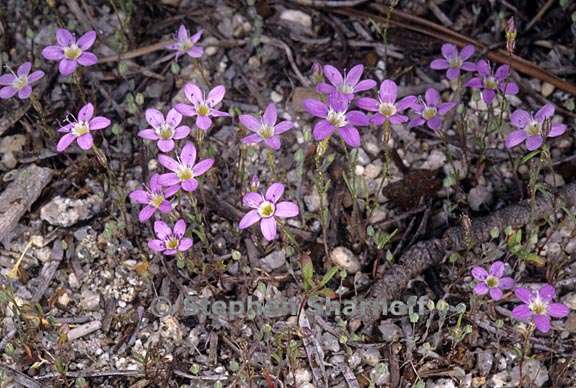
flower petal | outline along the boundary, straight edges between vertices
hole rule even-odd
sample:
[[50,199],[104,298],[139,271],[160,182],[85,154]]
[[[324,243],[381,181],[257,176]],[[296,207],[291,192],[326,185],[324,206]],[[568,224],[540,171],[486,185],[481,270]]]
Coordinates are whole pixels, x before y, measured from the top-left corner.
[[207,103],[211,105],[209,106],[214,106],[221,102],[224,97],[225,93],[225,87],[222,85],[218,85],[210,91],[207,98]]
[[18,97],[23,100],[29,98],[32,92],[32,87],[29,85],[27,85],[18,92]]
[[44,77],[45,73],[43,71],[39,70],[35,71],[31,74],[28,77],[28,81],[29,83],[33,83],[39,80]]
[[345,143],[354,148],[359,147],[361,143],[361,140],[360,135],[358,131],[355,127],[349,126],[345,127],[343,127],[338,129],[339,134],[344,141]]
[[186,28],[182,23],[179,27],[177,34],[177,40],[180,41],[184,41],[188,39],[189,38],[189,34],[187,29]]
[[545,301],[550,301],[555,297],[556,293],[556,291],[554,287],[548,284],[544,284],[539,290],[538,293],[541,298]]
[[56,38],[59,45],[64,47],[72,45],[76,40],[73,34],[69,31],[67,29],[59,28],[56,33]]
[[266,109],[262,117],[262,121],[266,124],[270,126],[274,126],[277,120],[277,111],[275,105],[271,102],[266,108]]
[[153,128],[157,129],[161,127],[165,122],[165,120],[163,114],[158,110],[154,108],[148,108],[145,112],[145,116],[147,121]]
[[479,77],[475,77],[473,78],[472,78],[465,83],[465,86],[468,87],[475,89],[479,89],[483,87],[483,85],[482,81]]
[[77,137],[77,142],[80,148],[84,150],[89,150],[93,145],[93,138],[92,134],[88,133],[84,134],[84,135]]
[[265,139],[264,142],[268,147],[274,150],[276,150],[280,149],[281,145],[281,142],[279,136],[272,136],[272,137]]
[[474,287],[473,292],[477,295],[484,295],[488,293],[489,291],[489,290],[488,286],[484,283],[479,283]]
[[510,66],[506,64],[498,67],[495,72],[495,78],[500,81],[504,80],[509,76],[510,72]]
[[367,97],[363,97],[356,100],[356,105],[358,108],[372,112],[377,112],[379,107],[379,102],[375,99]]
[[506,147],[510,149],[520,144],[526,140],[527,136],[526,132],[525,131],[521,129],[522,130],[517,130],[510,133],[507,137],[505,143]]
[[188,192],[192,192],[196,190],[199,184],[197,180],[193,178],[183,181],[181,185],[183,190]]
[[111,124],[111,121],[107,118],[102,116],[98,116],[89,120],[89,124],[90,130],[98,130],[103,129],[107,127]]
[[257,210],[252,210],[250,211],[244,215],[239,224],[239,228],[241,229],[245,229],[251,226],[260,220],[261,218]]
[[70,146],[70,144],[74,141],[76,137],[72,134],[71,133],[67,133],[61,138],[57,144],[56,148],[58,152],[62,152],[63,151]]
[[429,105],[435,106],[437,105],[441,102],[441,98],[439,92],[434,88],[428,88],[425,93],[425,100],[428,106]]
[[168,112],[165,121],[167,124],[173,128],[177,127],[181,122],[182,120],[182,114],[172,107]]
[[452,80],[457,79],[460,75],[460,68],[449,68],[447,71],[446,75],[448,80]]
[[266,240],[271,241],[275,239],[277,231],[276,226],[276,221],[274,217],[271,217],[267,218],[263,218],[260,222],[260,227],[263,235]]
[[195,46],[186,52],[188,56],[192,57],[193,58],[199,58],[203,56],[204,50],[203,48],[198,46]]
[[157,252],[161,252],[165,250],[165,246],[163,241],[157,239],[153,239],[148,241],[148,246],[152,251]]
[[190,116],[195,116],[197,113],[195,108],[191,105],[180,103],[175,105],[175,109],[180,113],[185,116],[192,117]]
[[493,262],[490,268],[490,274],[498,278],[500,278],[504,275],[505,267],[504,263],[500,261]]
[[388,79],[383,81],[380,87],[379,93],[380,101],[388,103],[393,103],[396,101],[398,89],[397,84],[393,81]]
[[353,86],[357,85],[362,75],[364,70],[364,66],[362,64],[358,64],[351,68],[346,75],[345,82],[348,85]]
[[193,242],[192,238],[182,238],[179,243],[178,247],[178,251],[182,251],[181,252],[185,251],[189,249],[193,246]]
[[547,333],[551,328],[551,326],[550,317],[546,315],[535,315],[534,318],[534,322],[538,330],[543,333]]
[[324,118],[327,116],[328,112],[328,108],[325,104],[318,100],[314,99],[306,99],[303,101],[303,105],[306,111],[311,114],[315,116],[320,118]]
[[531,136],[527,137],[526,144],[526,146],[527,150],[532,151],[538,149],[543,143],[543,137],[539,135],[535,135],[537,136]]
[[278,217],[283,218],[296,217],[299,213],[299,209],[297,204],[292,202],[287,201],[283,201],[276,204],[276,209],[274,215]]
[[214,159],[204,159],[195,165],[192,169],[193,172],[195,176],[199,176],[204,174],[205,173],[212,167],[214,163]]
[[193,143],[191,142],[187,142],[184,146],[180,154],[180,160],[181,160],[183,164],[185,164],[189,166],[193,166],[195,163],[197,155],[197,151]]
[[565,317],[569,314],[570,310],[567,306],[561,303],[553,303],[548,306],[548,311],[549,315],[555,318],[561,318]]
[[325,65],[324,68],[324,73],[326,77],[330,82],[333,85],[337,87],[343,84],[344,81],[342,75],[334,66],[330,65]]
[[560,136],[566,132],[567,128],[568,127],[564,124],[560,123],[556,123],[552,124],[551,129],[547,136],[552,138]]
[[500,300],[503,296],[503,292],[498,288],[491,288],[489,292],[492,299],[492,300],[496,301]]
[[96,39],[97,35],[95,31],[89,31],[84,34],[78,39],[77,44],[82,50],[88,50],[94,43]]
[[180,126],[176,128],[175,127],[173,138],[177,140],[183,139],[187,137],[190,134],[191,130],[188,126]]
[[156,220],[154,224],[154,230],[156,235],[160,240],[164,240],[172,234],[172,231],[170,227],[164,222],[160,220]]
[[253,116],[251,115],[246,114],[242,114],[239,116],[239,120],[242,125],[249,130],[254,132],[258,132],[260,130],[261,126],[261,122]]
[[499,283],[499,287],[504,290],[513,288],[515,283],[514,279],[510,277],[504,277],[500,279]]
[[523,302],[527,304],[531,303],[531,299],[532,300],[534,296],[533,292],[529,289],[521,287],[514,289],[514,292],[517,298]]
[[155,207],[151,206],[147,206],[143,207],[139,213],[138,218],[140,222],[145,222],[151,218],[153,216],[157,209]]
[[480,59],[476,64],[476,69],[478,73],[484,77],[486,77],[490,75],[490,66],[489,62],[483,59]]
[[445,59],[435,59],[430,63],[430,67],[435,70],[444,70],[449,68],[449,64],[447,60]]
[[331,125],[328,121],[324,120],[321,120],[315,124],[313,131],[313,134],[316,141],[319,141],[324,139],[332,134],[336,129],[335,127]]
[[474,278],[481,281],[485,281],[487,279],[488,273],[483,267],[477,266],[472,269],[471,273]]
[[546,119],[551,117],[554,115],[555,109],[554,105],[550,104],[546,104],[540,108],[536,113],[534,116],[536,120],[541,123]]
[[399,113],[400,112],[401,112],[408,108],[410,108],[416,105],[417,103],[417,98],[414,96],[406,96],[396,103],[396,107]]
[[186,229],[186,224],[184,220],[183,219],[179,219],[175,224],[173,229],[173,233],[180,238],[185,235]]
[[517,306],[513,309],[512,314],[513,317],[518,320],[525,321],[529,320],[531,318],[532,314],[532,313],[528,305],[524,304]]
[[42,51],[42,55],[45,59],[50,60],[60,60],[64,58],[64,54],[63,49],[59,46],[46,46]]
[[179,189],[180,180],[176,173],[167,173],[165,174],[161,174],[158,179],[159,183],[163,186],[167,186],[171,187],[168,189],[173,190],[173,188],[178,187]]
[[530,114],[526,111],[522,109],[517,109],[511,114],[510,119],[511,123],[516,127],[521,129],[525,128],[528,124],[530,122],[531,118]]
[[[180,167],[180,163],[179,163],[168,155],[166,155],[162,154],[158,156],[158,161],[161,165],[169,170],[174,172],[178,171],[179,167]],[[162,185],[168,185],[163,183],[162,183]]]
[[463,47],[459,55],[461,60],[465,61],[471,57],[475,52],[475,47],[472,45],[467,45]]
[[265,199],[272,202],[272,203],[276,203],[278,200],[282,195],[285,189],[285,186],[281,183],[274,183],[270,185],[265,194]]
[[441,50],[442,54],[446,59],[450,59],[455,57],[458,56],[458,51],[457,47],[453,44],[449,43],[446,43],[442,45]]
[[80,65],[85,66],[91,66],[97,64],[98,60],[96,55],[90,52],[83,52],[77,60]]
[[212,124],[212,120],[207,116],[202,116],[198,115],[196,119],[196,126],[201,129],[205,131],[206,131],[210,128]]
[[249,207],[254,209],[258,207],[264,200],[263,196],[259,193],[255,192],[249,192],[244,195],[242,202],[245,207]]
[[77,65],[76,61],[71,60],[64,58],[60,61],[59,66],[59,71],[62,75],[67,76],[73,73],[76,69]]
[[148,204],[149,202],[149,194],[144,190],[140,189],[138,190],[133,191],[129,194],[129,198],[134,202],[136,202],[142,204]]
[[30,72],[32,66],[31,62],[25,62],[19,66],[17,70],[17,74],[19,77],[23,76],[27,76]]
[[354,126],[365,126],[369,125],[369,119],[363,112],[359,111],[350,111],[346,114],[346,118],[349,123]]
[[[184,87],[184,93],[187,99],[194,105],[196,105],[203,102],[203,93],[201,89],[196,85],[192,83],[187,83]],[[184,114],[181,110],[179,110],[179,111]]]
[[166,153],[170,152],[174,149],[175,145],[175,142],[171,139],[160,139],[157,144],[158,147],[160,151]]
[[260,142],[264,139],[257,133],[253,133],[253,134],[247,136],[241,139],[241,142],[245,144],[255,144]]
[[138,132],[138,136],[144,139],[151,140],[158,140],[159,138],[156,132],[152,129],[146,129]]
[[288,121],[285,121],[281,122],[274,127],[274,133],[275,135],[279,135],[284,133],[288,131],[293,128],[294,125],[293,122],[286,120]]

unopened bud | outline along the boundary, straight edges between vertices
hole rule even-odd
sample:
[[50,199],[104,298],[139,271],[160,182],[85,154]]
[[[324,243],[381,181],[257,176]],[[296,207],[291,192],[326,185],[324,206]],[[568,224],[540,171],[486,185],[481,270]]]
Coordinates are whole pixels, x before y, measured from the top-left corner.
[[509,54],[512,54],[515,48],[516,43],[517,31],[513,17],[510,17],[507,22],[506,25],[505,29],[506,39],[506,47]]
[[312,71],[311,78],[314,85],[324,82],[324,76],[321,65],[317,62],[314,62],[312,66]]
[[258,176],[254,175],[251,177],[250,186],[250,190],[253,192],[257,192],[260,186],[260,182]]

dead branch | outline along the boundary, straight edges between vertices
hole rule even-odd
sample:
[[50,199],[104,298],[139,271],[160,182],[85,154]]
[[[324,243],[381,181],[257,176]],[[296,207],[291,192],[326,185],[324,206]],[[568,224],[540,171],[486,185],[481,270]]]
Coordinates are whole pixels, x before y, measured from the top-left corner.
[[[490,240],[490,231],[497,227],[501,232],[508,226],[519,228],[528,224],[531,220],[536,221],[554,215],[555,210],[553,201],[546,197],[540,196],[536,201],[534,210],[527,201],[498,210],[492,214],[472,221],[472,225],[467,239],[466,232],[460,227],[453,227],[447,230],[442,237],[417,243],[403,253],[398,262],[385,272],[374,284],[370,292],[370,298],[385,300],[391,300],[404,290],[407,286],[409,281],[431,266],[441,263],[448,252],[462,250],[467,247],[469,238],[475,242],[484,242]],[[568,206],[576,206],[576,183],[571,183],[563,188],[558,195],[558,199]],[[375,311],[371,311],[363,317],[365,323],[372,324],[379,318]]]

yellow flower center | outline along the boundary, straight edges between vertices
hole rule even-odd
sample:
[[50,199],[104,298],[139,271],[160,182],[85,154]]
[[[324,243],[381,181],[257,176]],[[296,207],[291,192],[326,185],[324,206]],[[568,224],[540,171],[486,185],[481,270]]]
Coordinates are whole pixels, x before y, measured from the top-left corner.
[[453,57],[455,58],[451,58],[448,62],[449,62],[449,66],[453,68],[458,68],[462,65],[462,61],[460,57]]
[[345,112],[338,112],[331,109],[330,109],[326,118],[329,123],[334,126],[338,128],[344,127],[347,123]]
[[20,90],[24,88],[28,83],[27,76],[22,76],[16,79],[15,79],[12,85],[12,86],[18,90]]
[[159,208],[162,203],[163,203],[165,198],[164,197],[162,194],[156,194],[150,199],[150,203],[153,207],[158,208]]
[[541,124],[536,121],[532,121],[527,125],[526,130],[526,132],[531,136],[533,136],[541,134],[542,130],[542,128]]
[[161,126],[157,132],[158,135],[161,139],[166,140],[171,139],[173,134],[172,128],[165,124],[166,125]]
[[390,103],[381,103],[379,107],[379,111],[383,116],[390,117],[394,115],[397,111],[397,110],[394,104]]
[[75,44],[71,45],[71,46],[64,48],[64,55],[67,59],[74,60],[78,58],[82,53],[82,50]]
[[266,124],[263,124],[259,132],[260,136],[265,139],[267,139],[273,136],[274,134],[274,129],[273,127]]
[[206,116],[210,113],[210,109],[207,105],[203,104],[199,106],[198,106],[196,110],[198,115],[202,116]]
[[88,132],[89,134],[89,127],[87,122],[83,121],[75,123],[72,129],[71,133],[77,137],[87,134]]
[[268,201],[265,201],[260,204],[258,208],[258,212],[261,217],[267,218],[272,217],[275,211],[275,207],[274,204]]
[[437,113],[437,108],[435,107],[427,107],[423,110],[422,115],[422,117],[427,120],[429,120],[435,117]]
[[537,315],[543,315],[547,313],[547,303],[544,301],[539,298],[541,297],[536,297],[529,305],[529,307],[532,312],[533,313]]
[[172,237],[165,242],[166,249],[175,249],[178,247],[179,243],[179,239],[176,238],[176,237]]
[[183,42],[182,41],[180,48],[181,46],[181,51],[188,51],[195,46],[194,45],[191,41],[192,40],[187,40]]
[[194,175],[192,171],[189,167],[185,167],[185,166],[179,169],[177,173],[178,178],[183,181],[186,180],[191,179],[195,176]]
[[490,76],[491,77],[487,77],[484,81],[484,84],[485,88],[492,89],[496,89],[498,85],[497,81],[496,80],[494,77]]
[[338,88],[340,92],[344,94],[348,94],[353,93],[354,89],[352,86],[345,83]]
[[491,288],[493,288],[498,287],[499,281],[499,279],[493,276],[488,276],[488,277],[486,280],[486,285]]

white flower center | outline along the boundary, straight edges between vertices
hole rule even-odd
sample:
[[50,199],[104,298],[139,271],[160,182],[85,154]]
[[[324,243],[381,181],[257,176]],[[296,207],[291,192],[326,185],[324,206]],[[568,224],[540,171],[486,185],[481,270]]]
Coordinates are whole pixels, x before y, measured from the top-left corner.
[[275,207],[273,203],[269,201],[264,201],[259,205],[258,210],[259,215],[264,218],[268,218],[274,215],[275,211]]
[[425,108],[422,112],[422,117],[427,120],[429,120],[433,118],[437,115],[437,108],[435,107],[425,107]]
[[149,204],[156,208],[159,208],[162,203],[163,203],[165,198],[163,194],[154,194],[150,199]]
[[27,76],[24,75],[17,78],[13,81],[12,85],[15,89],[20,90],[24,88],[28,84],[28,80]]
[[64,55],[67,59],[74,60],[78,58],[82,53],[82,49],[79,48],[76,44],[72,44],[72,45],[65,48],[64,49]]
[[187,52],[188,51],[194,47],[194,43],[189,39],[180,43],[180,47],[181,51]]
[[344,127],[347,123],[347,118],[346,120],[345,112],[338,112],[331,109],[330,109],[326,118],[329,123],[334,126],[338,128]]
[[87,122],[85,121],[79,121],[81,122],[74,123],[72,130],[71,129],[72,134],[78,137],[86,134],[89,133],[89,126]]
[[194,176],[193,172],[191,168],[187,166],[180,166],[176,174],[177,174],[178,178],[182,181],[190,179],[192,179]]
[[345,94],[349,94],[354,92],[354,87],[345,83],[341,84],[338,89],[341,93]]
[[157,135],[162,139],[165,140],[171,139],[173,135],[173,131],[172,127],[167,124],[164,124],[156,130]]
[[196,111],[199,116],[207,116],[210,112],[210,108],[205,104],[200,104],[196,109]]
[[526,126],[525,131],[531,136],[533,136],[538,135],[542,133],[542,125],[538,122],[534,120],[533,120]]
[[397,113],[397,109],[395,105],[392,103],[387,102],[389,103],[381,103],[379,107],[379,111],[383,116],[390,117]]
[[541,296],[537,296],[535,299],[533,299],[529,305],[529,307],[532,312],[533,313],[537,315],[545,315],[547,312],[548,308],[548,304],[539,297]]
[[459,56],[455,56],[448,61],[451,68],[459,68],[461,67],[463,62],[461,58]]
[[266,124],[262,124],[261,129],[260,127],[259,133],[262,138],[267,139],[273,136],[274,134],[274,128],[271,126]]
[[484,79],[484,84],[485,88],[492,89],[496,89],[498,85],[498,83],[494,77],[492,76],[490,76]]
[[485,282],[488,287],[490,288],[494,288],[498,287],[499,283],[499,279],[497,277],[490,275],[489,275],[486,280]]

